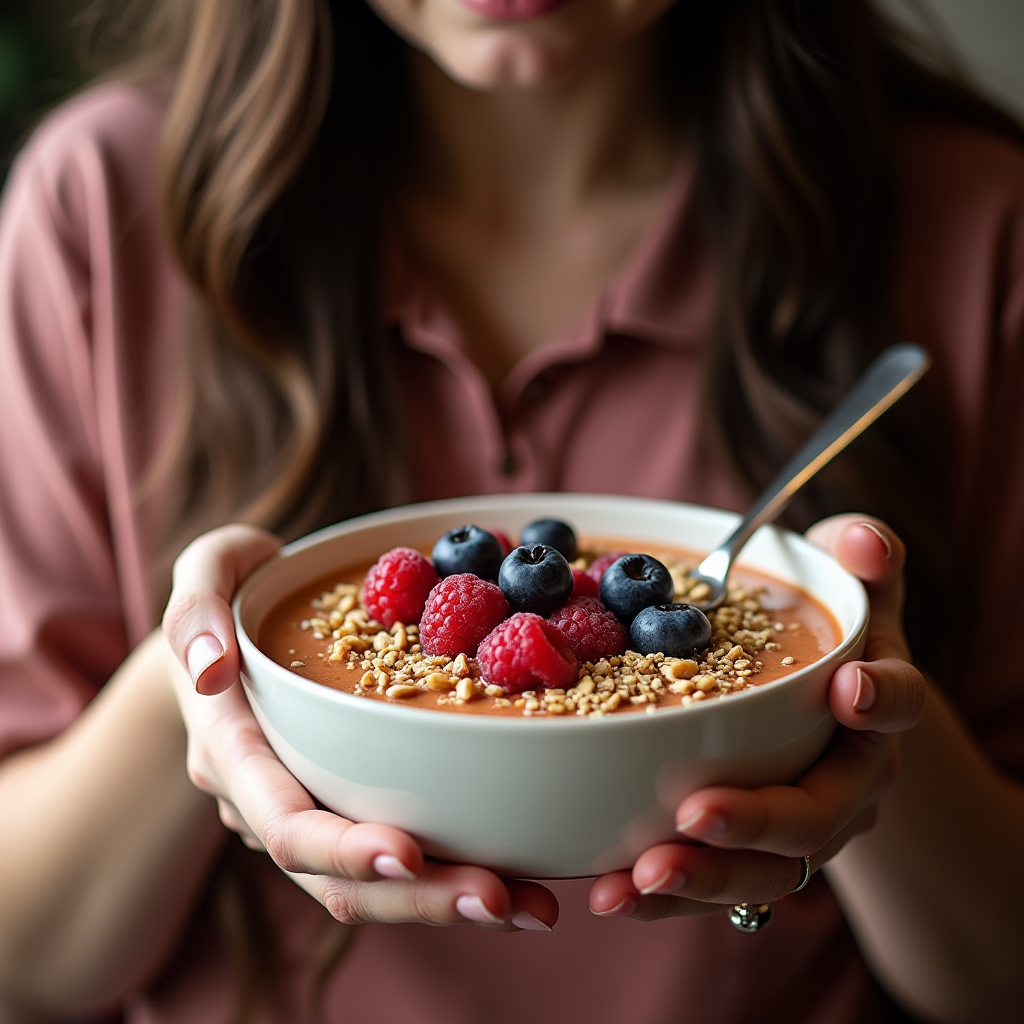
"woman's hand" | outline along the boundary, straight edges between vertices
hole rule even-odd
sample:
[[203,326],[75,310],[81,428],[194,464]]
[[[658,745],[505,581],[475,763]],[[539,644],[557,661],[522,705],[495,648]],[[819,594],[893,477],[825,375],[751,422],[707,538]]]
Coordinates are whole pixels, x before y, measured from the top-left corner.
[[895,777],[899,756],[898,733],[915,725],[921,716],[927,692],[924,679],[911,663],[902,627],[904,545],[886,525],[862,516],[842,515],[815,524],[807,538],[826,549],[864,582],[870,597],[870,622],[863,660],[842,665],[832,678],[829,694],[830,707],[840,725],[822,757],[792,786],[768,786],[750,790],[712,786],[689,795],[677,809],[676,820],[682,842],[661,844],[642,853],[631,871],[621,871],[598,879],[591,889],[590,904],[594,914],[647,920],[712,912],[722,905],[771,903],[791,893],[803,877],[805,855],[813,872],[829,860],[855,835],[874,824],[877,798]]
[[222,822],[254,849],[266,850],[277,864],[342,922],[353,924],[376,922],[419,922],[440,925],[474,923],[496,930],[551,929],[559,913],[553,894],[538,884],[501,879],[486,869],[428,862],[412,837],[391,826],[353,823],[321,808],[275,756],[250,709],[239,681],[239,657],[229,603],[241,580],[279,549],[279,540],[262,530],[234,524],[201,536],[182,552],[175,565],[173,588],[164,617],[164,632],[176,657],[188,672],[175,671],[175,690],[188,735],[188,774],[195,786],[216,798]]

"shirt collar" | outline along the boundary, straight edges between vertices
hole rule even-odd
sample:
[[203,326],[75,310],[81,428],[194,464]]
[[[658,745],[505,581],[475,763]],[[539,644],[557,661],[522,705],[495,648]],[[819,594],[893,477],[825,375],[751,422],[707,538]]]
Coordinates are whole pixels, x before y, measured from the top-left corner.
[[607,285],[602,294],[604,330],[671,347],[688,347],[700,343],[706,335],[712,317],[716,283],[713,265],[694,199],[695,169],[692,160],[684,159],[678,166],[661,215],[640,241],[618,275]]
[[[606,334],[617,334],[671,348],[689,348],[700,344],[706,336],[712,315],[716,281],[713,264],[694,204],[694,163],[688,158],[680,161],[669,189],[661,215],[642,238],[618,274],[605,286],[577,323],[523,360],[513,373],[515,377],[535,371],[536,364],[557,358],[580,359],[599,349]],[[393,228],[387,232],[385,251],[385,312],[388,324],[400,326],[404,340],[413,348],[438,354],[455,349],[465,352],[459,328],[430,285],[410,259],[399,232]]]

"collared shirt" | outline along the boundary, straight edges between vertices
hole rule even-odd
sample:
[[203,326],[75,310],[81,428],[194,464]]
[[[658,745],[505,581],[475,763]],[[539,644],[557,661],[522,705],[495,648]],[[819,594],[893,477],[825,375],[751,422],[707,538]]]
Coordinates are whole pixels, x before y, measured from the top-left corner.
[[[161,237],[154,191],[156,146],[164,109],[159,101],[115,85],[80,96],[51,117],[16,163],[0,215],[0,755],[52,736],[68,725],[153,623],[147,551],[147,509],[132,498],[174,412],[185,286]],[[736,507],[740,499],[700,445],[701,388],[714,387],[716,401],[729,401],[729,381],[702,382],[715,275],[694,223],[689,169],[682,167],[659,221],[577,324],[522,360],[494,394],[467,355],[457,326],[413,267],[396,265],[389,307],[402,339],[397,396],[409,413],[417,498],[535,489],[630,493]],[[587,881],[557,883],[563,915],[552,935],[400,926],[365,927],[325,991],[326,1019],[391,1024],[559,1021],[728,1024],[771,1016],[827,1024],[885,1019],[885,1005],[823,876],[817,875],[799,896],[779,902],[773,927],[754,938],[736,933],[721,913],[649,924],[592,918],[586,906]],[[978,553],[973,622],[1020,619],[1024,548],[1024,210],[1024,154],[977,130],[925,122],[905,126],[897,141],[897,211],[894,292],[902,334],[930,348],[936,363],[927,383],[955,426],[959,444],[950,456],[950,493],[965,494],[964,539]],[[161,975],[126,1006],[129,1024],[203,1024],[226,1019],[233,995],[228,954],[203,904]],[[278,1021],[310,1021],[315,952],[329,923],[325,911],[260,855],[246,854],[254,895],[288,961]],[[982,745],[1004,768],[1023,772],[1024,700],[1019,664],[971,678],[959,705]]]
[[[714,281],[691,205],[692,165],[685,161],[679,166],[657,223],[577,322],[517,363],[494,392],[471,358],[461,330],[430,285],[398,251],[392,253],[389,310],[407,350],[403,356],[407,389],[405,405],[411,420],[416,495],[421,498],[495,492],[560,490],[682,498],[726,507],[736,501],[718,474],[708,470],[696,441],[703,383],[702,359],[714,303]],[[439,447],[438,437],[454,441]]]

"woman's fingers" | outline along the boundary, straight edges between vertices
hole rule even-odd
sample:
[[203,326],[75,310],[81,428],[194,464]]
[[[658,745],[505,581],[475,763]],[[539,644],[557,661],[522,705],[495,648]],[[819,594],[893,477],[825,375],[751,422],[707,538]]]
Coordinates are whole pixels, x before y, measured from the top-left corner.
[[905,561],[905,548],[899,537],[885,524],[878,520],[859,515],[843,514],[820,521],[807,531],[807,539],[832,554],[842,566],[862,580],[868,593],[870,612],[869,646],[864,656],[869,660],[889,657],[910,659],[902,627],[902,619],[904,592],[902,571]]
[[550,932],[557,922],[559,910],[557,900],[552,892],[542,885],[525,880],[505,879],[505,883],[510,899],[510,924],[520,930]]
[[258,565],[277,552],[280,542],[267,532],[246,526],[230,526],[205,534],[187,547],[175,564],[173,590],[164,616],[164,631],[174,656],[186,667],[199,698],[187,684],[177,687],[183,716],[189,725],[189,774],[196,786],[217,798],[221,818],[249,847],[266,849],[274,861],[342,921],[349,923],[385,922],[462,923],[503,930],[549,930],[558,918],[555,896],[534,882],[504,881],[482,868],[426,864],[416,841],[398,829],[384,825],[354,823],[319,807],[270,749],[235,682],[239,671],[230,602],[240,582]]
[[501,931],[547,931],[554,927],[558,916],[557,902],[551,892],[537,883],[515,880],[504,881],[485,869],[468,866],[439,864],[428,861],[421,877],[413,881],[392,881],[369,883],[322,875],[295,875],[294,880],[303,888],[326,906],[335,918],[347,924],[388,923],[418,923],[441,926],[468,924]]
[[926,680],[916,667],[902,658],[881,658],[877,660],[854,662],[841,666],[834,675],[829,693],[829,704],[834,715],[841,724],[855,730],[871,730],[884,733],[903,732],[917,724],[923,714],[928,692]]
[[174,652],[188,672],[197,690],[206,694],[217,694],[232,685],[238,675],[238,656],[230,607],[230,602],[241,581],[256,567],[279,550],[280,541],[268,532],[251,526],[235,524],[218,529],[201,536],[187,546],[175,562],[172,592],[163,618],[163,628]]
[[188,669],[192,687],[182,678],[176,689],[189,733],[188,775],[199,788],[217,798],[221,818],[249,847],[265,849],[276,863],[342,921],[352,924],[378,922],[468,923],[501,930],[549,930],[558,918],[555,896],[534,882],[504,881],[482,868],[426,864],[416,841],[398,829],[384,825],[354,823],[317,806],[269,747],[236,682],[239,665],[229,604],[239,584],[255,567],[278,551],[279,541],[267,532],[246,526],[230,526],[205,534],[187,547],[175,564],[173,591],[164,616],[164,630],[173,655]]
[[843,665],[832,678],[829,694],[832,709],[841,724],[824,754],[795,785],[768,786],[750,790],[714,786],[689,795],[677,809],[677,828],[690,843],[661,844],[640,855],[631,872],[619,872],[597,880],[591,892],[591,910],[603,916],[629,916],[644,920],[701,913],[720,904],[773,902],[791,893],[805,875],[809,856],[811,871],[825,863],[854,835],[870,827],[875,820],[878,795],[891,783],[898,765],[898,742],[891,734],[912,727],[920,718],[927,692],[922,676],[910,663],[902,628],[904,546],[885,524],[868,517],[844,515],[815,524],[807,537],[833,554],[841,564],[865,583],[871,614],[863,661]]
[[899,748],[894,738],[869,731],[857,732],[839,728],[825,753],[794,786],[768,786],[750,790],[727,787],[710,787],[687,796],[676,813],[681,836],[700,844],[662,844],[641,854],[626,881],[621,873],[598,881],[592,891],[592,909],[607,916],[632,916],[642,920],[701,913],[703,903],[773,902],[792,892],[804,874],[803,858],[809,855],[812,871],[824,864],[853,836],[869,828],[875,819],[877,799],[895,775]]
[[404,832],[386,825],[357,825],[317,806],[308,792],[285,767],[269,745],[238,686],[218,694],[204,697],[186,689],[181,701],[186,722],[191,723],[186,765],[193,785],[218,799],[222,821],[252,847],[265,849],[280,867],[293,872],[341,874],[358,879],[413,878],[421,871],[423,860],[419,846]]
[[592,911],[599,916],[612,917],[624,916],[646,921],[679,916],[693,916],[719,911],[722,907],[742,903],[773,903],[792,893],[802,879],[804,868],[800,859],[779,857],[747,851],[718,851],[675,844],[647,851],[651,856],[657,855],[660,862],[658,875],[650,879],[638,879],[636,866],[632,873],[622,873],[600,879],[592,887],[590,901]]
[[677,826],[682,836],[722,849],[749,849],[791,858],[817,854],[862,813],[864,807],[873,803],[894,777],[897,764],[897,746],[892,738],[872,733],[857,733],[840,729],[825,753],[794,786],[769,786],[751,790],[726,787],[706,788],[688,796],[677,809]]
[[[622,871],[598,879],[591,888],[590,903],[592,913],[607,917],[627,916],[637,920],[650,921],[668,917],[691,916],[720,911],[724,904],[775,902],[791,894],[804,878],[805,866],[802,857],[786,857],[749,850],[724,850],[680,844],[664,844],[645,852],[630,872]],[[876,811],[872,805],[864,810],[809,860],[812,873],[834,856],[851,837],[871,826]]]
[[[423,856],[416,842],[404,832],[387,825],[355,824],[329,811],[318,808],[306,790],[292,776],[261,737],[243,729],[239,739],[227,734],[224,739],[228,755],[219,759],[216,784],[203,785],[204,779],[193,780],[216,795],[230,794],[230,817],[221,819],[245,838],[255,838],[281,868],[289,872],[338,875],[364,880],[387,878],[412,879],[422,870]],[[222,700],[227,694],[203,700]]]
[[720,912],[721,905],[673,895],[644,895],[638,890],[629,871],[620,871],[601,877],[595,881],[590,891],[589,904],[592,913],[600,917],[628,917],[635,920],[650,921],[679,916],[696,916]]
[[902,572],[906,555],[904,543],[887,524],[875,518],[858,514],[844,513],[826,518],[816,523],[807,530],[806,539],[828,551],[851,572],[863,581],[869,589],[883,589],[896,581]]
[[225,798],[219,796],[217,803],[219,818],[226,828],[238,834],[246,846],[253,850],[265,852],[265,848],[259,838],[249,827],[247,823],[233,803]]
[[406,834],[390,826],[371,824],[354,824],[328,811],[313,809],[280,814],[256,832],[267,851],[278,865],[288,872],[321,873],[365,881],[414,879],[423,870],[423,856],[416,843]]
[[863,660],[842,665],[834,675],[829,695],[831,709],[839,722],[852,729],[885,732],[901,732],[914,726],[922,715],[927,697],[927,684],[920,672],[912,665],[902,626],[904,545],[885,523],[864,516],[840,515],[821,521],[808,531],[808,539],[830,551],[844,567],[864,581],[869,597],[869,625]]

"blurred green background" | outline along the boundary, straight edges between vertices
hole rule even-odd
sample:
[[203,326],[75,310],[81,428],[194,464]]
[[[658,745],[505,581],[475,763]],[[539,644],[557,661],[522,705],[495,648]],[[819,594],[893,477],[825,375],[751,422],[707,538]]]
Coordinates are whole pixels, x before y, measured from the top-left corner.
[[75,16],[83,7],[82,0],[0,0],[0,181],[4,176],[16,145],[41,115],[82,81],[82,72],[78,70],[76,57],[77,35],[74,29]]

